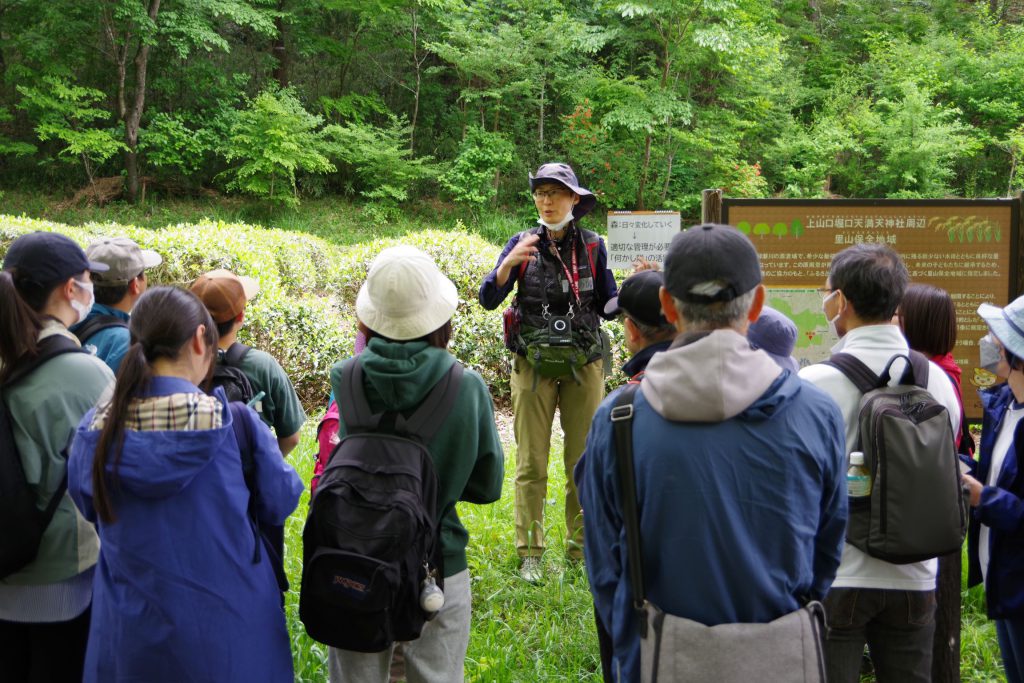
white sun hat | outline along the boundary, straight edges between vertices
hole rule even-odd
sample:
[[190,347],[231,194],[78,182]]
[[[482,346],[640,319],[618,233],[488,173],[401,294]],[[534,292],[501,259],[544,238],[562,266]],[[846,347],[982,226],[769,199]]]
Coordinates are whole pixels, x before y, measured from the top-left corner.
[[377,334],[392,340],[403,341],[420,338],[438,329],[453,316],[458,304],[458,297],[455,285],[440,271],[432,258],[421,250],[410,246],[398,246],[383,250],[371,264],[365,283],[361,287],[356,300],[356,312],[360,321]]

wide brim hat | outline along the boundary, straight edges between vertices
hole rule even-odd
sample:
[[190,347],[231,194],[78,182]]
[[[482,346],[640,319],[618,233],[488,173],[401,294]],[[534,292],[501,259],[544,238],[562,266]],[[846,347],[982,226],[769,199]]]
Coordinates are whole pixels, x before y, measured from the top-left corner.
[[1019,358],[1024,358],[1024,295],[1016,299],[1005,307],[1001,308],[990,304],[981,304],[977,310],[978,314],[988,326],[992,333],[998,340],[1010,353]]
[[453,317],[458,305],[458,294],[455,285],[440,271],[432,258],[424,252],[411,246],[396,246],[382,251],[371,264],[366,280],[360,289],[356,301],[356,314],[364,325],[377,334],[396,341],[406,341],[421,338],[438,329]]
[[597,203],[597,198],[594,193],[580,186],[576,175],[571,167],[564,163],[549,163],[540,166],[535,173],[529,174],[529,182],[531,193],[539,185],[552,182],[562,185],[580,197],[580,201],[573,207],[573,215],[575,219],[580,219],[594,209]]

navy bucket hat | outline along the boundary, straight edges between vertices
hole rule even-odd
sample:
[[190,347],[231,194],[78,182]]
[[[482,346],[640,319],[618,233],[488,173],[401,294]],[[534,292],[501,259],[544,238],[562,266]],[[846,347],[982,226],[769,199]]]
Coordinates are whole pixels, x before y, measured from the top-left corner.
[[576,175],[570,166],[564,163],[549,163],[540,166],[534,174],[529,174],[529,182],[531,193],[538,186],[544,183],[555,182],[565,187],[580,197],[580,201],[575,206],[573,210],[574,219],[580,219],[592,210],[597,205],[597,198],[592,192],[580,186]]

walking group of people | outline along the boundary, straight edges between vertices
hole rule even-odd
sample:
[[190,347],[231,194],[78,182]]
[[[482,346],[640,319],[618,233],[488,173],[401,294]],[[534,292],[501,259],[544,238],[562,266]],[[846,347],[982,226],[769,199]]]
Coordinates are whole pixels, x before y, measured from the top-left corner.
[[[566,556],[587,566],[606,681],[695,680],[715,646],[675,648],[682,635],[704,638],[692,625],[769,624],[824,604],[824,675],[831,681],[857,681],[866,645],[879,681],[930,681],[937,561],[933,556],[889,561],[851,536],[864,502],[848,496],[850,453],[862,449],[863,391],[844,367],[856,361],[883,386],[913,377],[953,444],[965,434],[958,366],[950,355],[956,338],[955,308],[944,291],[911,283],[900,255],[884,245],[857,245],[835,254],[821,291],[823,313],[840,340],[833,362],[799,368],[791,355],[798,331],[788,318],[766,306],[759,258],[750,239],[727,225],[696,225],[673,239],[661,270],[643,267],[617,287],[602,239],[578,223],[597,203],[566,164],[544,164],[529,178],[539,224],[511,238],[479,289],[480,305],[494,310],[515,293],[503,316],[506,345],[513,355],[511,384],[515,443],[515,545],[523,581],[543,582],[548,459],[556,414],[564,436]],[[124,238],[100,238],[84,250],[62,234],[36,232],[13,241],[0,270],[0,436],[31,496],[28,513],[4,522],[4,531],[39,526],[29,554],[14,555],[4,540],[0,584],[0,676],[9,681],[292,680],[292,658],[282,602],[283,525],[298,503],[304,484],[283,457],[296,446],[306,416],[284,369],[268,354],[236,342],[258,283],[221,269],[199,276],[190,287],[147,287],[147,274],[162,258]],[[418,638],[401,643],[408,681],[460,681],[469,640],[471,603],[466,533],[455,503],[489,504],[501,496],[504,458],[486,382],[447,352],[459,296],[430,257],[412,247],[394,247],[376,256],[356,301],[360,340],[356,357],[335,364],[315,486],[336,496],[340,445],[376,429],[418,435],[436,479],[428,528],[437,536],[414,588],[423,610]],[[1008,681],[1021,681],[1024,665],[1024,578],[1020,576],[1024,483],[1018,476],[1016,442],[1024,440],[1024,296],[1004,308],[983,305],[978,313],[990,328],[982,357],[1005,382],[984,391],[985,421],[977,459],[964,456],[962,479],[970,504],[969,581],[985,583],[989,615],[996,620]],[[304,535],[307,561],[327,568],[329,605],[375,600],[389,575],[381,562],[361,575],[342,562],[352,554],[315,549],[338,534],[402,545],[387,529],[355,528],[340,518]],[[327,660],[331,681],[386,681],[395,645],[390,624],[379,648],[331,646]],[[611,348],[600,322],[622,316],[628,384],[604,397]],[[737,652],[738,676],[768,669]],[[385,505],[370,493],[359,495],[367,510]],[[15,516],[13,498],[0,507]]]

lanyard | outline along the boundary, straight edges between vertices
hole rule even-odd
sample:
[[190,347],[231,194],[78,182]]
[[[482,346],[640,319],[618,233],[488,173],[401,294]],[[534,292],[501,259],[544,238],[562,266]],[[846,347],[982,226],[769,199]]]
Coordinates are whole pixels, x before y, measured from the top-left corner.
[[576,232],[574,231],[570,243],[572,254],[572,269],[571,273],[561,257],[557,244],[552,240],[551,244],[555,255],[558,260],[567,279],[570,287],[575,299],[577,306],[582,307],[579,285],[579,276],[577,258]]

